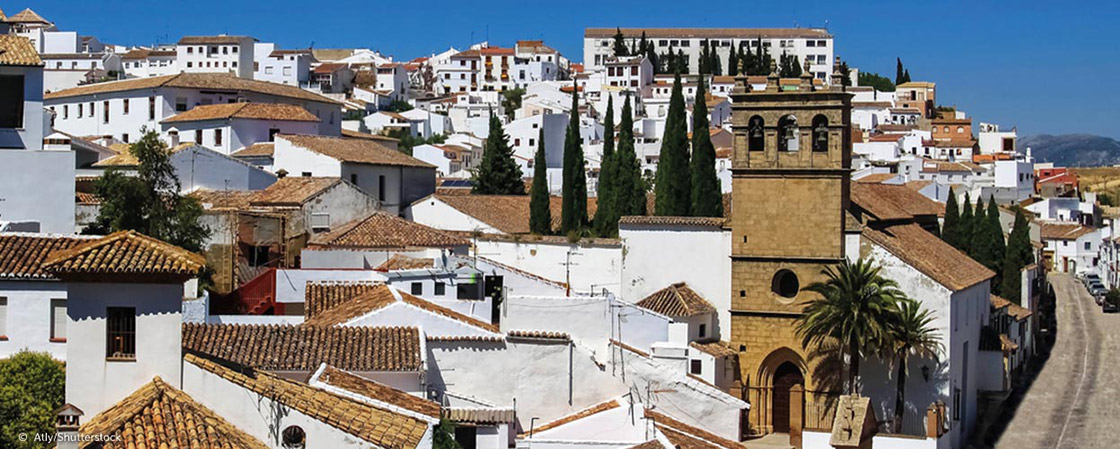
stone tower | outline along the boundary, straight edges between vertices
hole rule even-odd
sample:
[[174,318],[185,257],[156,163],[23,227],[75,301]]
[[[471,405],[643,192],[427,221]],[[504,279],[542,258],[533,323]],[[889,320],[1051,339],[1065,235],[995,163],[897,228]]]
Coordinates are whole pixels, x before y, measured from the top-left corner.
[[[745,76],[738,76],[732,96],[734,148],[732,166],[733,200],[732,213],[731,340],[740,351],[741,372],[752,407],[749,418],[752,433],[797,432],[800,427],[789,419],[813,427],[823,419],[814,403],[823,397],[818,388],[828,388],[813,378],[814,361],[807,355],[795,333],[796,320],[813,293],[801,290],[821,278],[821,268],[839,263],[844,257],[844,228],[849,199],[851,144],[850,111],[851,95],[839,87],[817,87],[807,69],[795,85],[784,85],[772,68],[765,90],[752,91]],[[804,409],[799,409],[797,393],[791,402],[790,389],[795,385],[804,386]]]

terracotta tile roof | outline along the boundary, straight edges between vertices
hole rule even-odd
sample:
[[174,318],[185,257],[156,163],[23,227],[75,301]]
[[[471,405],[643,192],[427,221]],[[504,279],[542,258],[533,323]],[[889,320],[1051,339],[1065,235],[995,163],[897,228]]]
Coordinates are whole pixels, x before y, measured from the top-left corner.
[[328,188],[342,182],[340,178],[332,177],[295,177],[289,176],[279,179],[269,187],[256,193],[251,200],[251,205],[268,206],[298,206],[317,196]]
[[176,57],[176,52],[172,50],[157,50],[138,48],[130,50],[120,57],[123,60],[135,60],[146,59],[150,57]]
[[[79,432],[83,436],[104,435],[113,437],[112,443],[106,444],[106,448],[168,448],[173,447],[196,448],[265,449],[269,447],[230,423],[183,392],[169,385],[157,376],[150,382],[81,425]],[[83,442],[80,447],[101,447],[94,441]]]
[[68,249],[91,240],[86,238],[63,236],[54,236],[42,234],[10,233],[0,233],[0,280],[51,280],[56,279],[52,274],[42,268],[42,264],[54,251]]
[[565,288],[566,284],[563,282],[546,278],[542,276],[508,265],[502,263],[482,256],[477,256],[478,260],[482,261],[487,264],[509,271],[521,276],[526,277],[545,284],[560,288]]
[[180,45],[215,44],[217,45],[224,44],[228,45],[233,44],[239,44],[244,39],[256,40],[250,37],[246,36],[215,35],[213,36],[183,36],[177,43]]
[[101,198],[97,195],[93,193],[83,192],[75,192],[75,198],[76,204],[83,205],[96,205],[101,203]]
[[638,349],[634,347],[617,340],[613,339],[609,340],[611,345],[616,346],[620,348],[646,358],[650,357],[649,353]]
[[886,134],[880,134],[872,136],[868,139],[868,142],[897,142],[904,136],[900,134],[894,134],[888,133]]
[[881,124],[876,127],[877,130],[885,132],[896,131],[907,131],[917,129],[916,125],[889,124],[888,124]]
[[516,421],[516,415],[515,411],[511,409],[495,408],[443,408],[442,417],[459,423],[481,424],[512,423]]
[[264,103],[246,103],[217,104],[196,106],[186,111],[164,120],[160,123],[174,123],[209,120],[230,119],[234,118],[243,119],[312,122],[320,122],[320,119],[299,105]]
[[353,393],[378,401],[390,404],[417,413],[435,418],[440,418],[440,408],[439,404],[374,381],[328,365],[318,377],[318,380],[328,385],[346,390]]
[[407,270],[426,269],[434,267],[434,258],[417,258],[399,254],[395,254],[378,266],[373,270],[386,272],[388,271]]
[[64,250],[54,251],[42,265],[43,269],[63,279],[98,281],[112,281],[119,277],[134,279],[144,279],[156,282],[175,280],[183,281],[197,274],[207,264],[204,257],[154,238],[132,231],[120,231],[99,239],[87,241]]
[[1006,308],[1007,314],[1019,321],[1021,321],[1031,316],[1032,312],[1028,309],[1022,307],[1004,298],[993,294],[989,296],[993,308],[997,310]]
[[694,316],[700,314],[714,312],[716,308],[684,283],[679,282],[655,292],[640,301],[635,305],[660,314],[672,317]]
[[467,246],[471,243],[465,239],[449,235],[424,225],[407,220],[385,212],[375,212],[369,216],[340,226],[328,232],[313,237],[308,244],[309,248],[316,249],[345,247],[350,248],[405,248],[428,247],[442,248]]
[[626,449],[664,449],[664,445],[660,441],[653,439],[631,447]]
[[[530,195],[455,195],[437,194],[432,196],[453,208],[503,232],[509,234],[530,234],[529,224],[530,214]],[[562,206],[562,198],[553,195],[550,199],[551,214],[553,218],[553,228],[558,230],[560,222]],[[594,216],[597,204],[595,198],[588,198],[588,216]],[[429,200],[425,198],[418,201]]]
[[567,333],[543,330],[509,330],[506,335],[511,338],[532,339],[540,339],[553,340],[570,341],[571,339]]
[[5,22],[10,23],[32,23],[51,24],[47,20],[29,8],[26,8],[20,12],[4,19]]
[[184,323],[182,333],[183,349],[255,368],[277,371],[314,371],[322,363],[353,371],[413,372],[421,368],[420,333],[416,327],[330,327],[303,325],[211,324]]
[[92,164],[92,167],[135,167],[139,166],[139,159],[129,151],[125,151],[101,160]]
[[729,342],[714,340],[705,342],[693,341],[689,343],[691,347],[716,357],[726,357],[737,356],[738,352],[732,349]]
[[890,226],[883,229],[864,228],[862,235],[927,276],[952,291],[962,290],[992,278],[994,273],[962,252],[951,246],[914,223]]
[[903,185],[913,190],[918,191],[933,183],[933,181],[909,181]]
[[305,324],[316,326],[336,326],[399,302],[493,333],[499,332],[498,326],[433,303],[404,292],[397,291],[384,284],[376,283],[352,283],[316,285],[308,283],[305,301]]
[[378,165],[399,166],[425,168],[435,168],[435,166],[398,151],[386,147],[372,139],[359,139],[353,138],[301,135],[281,135],[278,137],[290,142],[294,145],[345,162]]
[[213,89],[255,93],[336,105],[340,103],[332,99],[293,86],[242,78],[226,73],[181,73],[170,75],[130,79],[125,80],[90,84],[45,94],[43,99],[48,100],[95,94],[166,87],[196,89]]
[[721,437],[710,432],[684,423],[669,416],[647,408],[644,413],[645,417],[654,421],[656,427],[665,434],[670,441],[680,449],[707,448],[741,449],[746,448],[743,444]]
[[1006,352],[1013,351],[1019,348],[1019,345],[1012,340],[1007,334],[1000,334],[1000,339],[1001,349]]
[[1041,222],[1040,236],[1044,240],[1075,240],[1087,234],[1094,232],[1094,229],[1083,226],[1077,223],[1053,222]]
[[275,144],[272,142],[258,142],[243,148],[231,154],[234,157],[272,157],[275,149]]
[[914,190],[901,185],[875,184],[860,182],[855,182],[850,185],[852,203],[880,220],[911,220],[918,216],[944,216],[944,205],[928,198]]
[[[638,38],[645,31],[647,38],[739,38],[804,37],[827,38],[833,37],[825,30],[808,28],[620,28],[623,35],[628,38]],[[594,38],[609,38],[614,36],[618,29],[614,28],[585,28],[585,37]]]
[[866,108],[889,108],[893,105],[888,101],[854,101],[851,103],[853,108],[865,107]]
[[952,139],[946,140],[938,139],[934,141],[934,146],[940,148],[970,148],[976,145],[977,141],[970,139]]
[[43,64],[38,54],[27,38],[14,35],[0,35],[0,66],[39,66]]
[[877,184],[889,180],[896,178],[899,175],[891,173],[874,173],[860,178],[852,181],[863,183],[870,183]]
[[676,226],[722,227],[727,223],[727,219],[722,217],[686,217],[664,216],[623,216],[619,221],[620,225]]
[[[616,398],[605,402],[600,403],[566,416],[560,418],[537,426],[533,429],[534,434],[545,431],[592,416],[599,413],[621,407],[620,403]],[[528,432],[517,435],[520,439],[528,436]]]
[[320,74],[328,74],[340,69],[348,67],[347,65],[342,63],[322,63],[316,67],[313,71],[313,73]]
[[415,448],[419,445],[428,427],[427,423],[422,420],[328,392],[306,384],[286,379],[271,373],[242,366],[228,366],[191,354],[184,354],[184,361],[199,367],[243,388],[275,401],[354,436],[383,448]]
[[382,141],[399,142],[399,139],[394,138],[390,137],[366,133],[363,132],[345,129],[341,129],[341,133],[343,137],[354,138],[358,138],[371,140]]
[[497,56],[513,56],[515,49],[511,48],[491,47],[486,47],[479,50],[480,54],[484,55]]
[[243,210],[249,208],[250,202],[257,192],[253,191],[229,190],[230,191],[213,190],[202,188],[191,192],[185,195],[197,199],[206,210]]

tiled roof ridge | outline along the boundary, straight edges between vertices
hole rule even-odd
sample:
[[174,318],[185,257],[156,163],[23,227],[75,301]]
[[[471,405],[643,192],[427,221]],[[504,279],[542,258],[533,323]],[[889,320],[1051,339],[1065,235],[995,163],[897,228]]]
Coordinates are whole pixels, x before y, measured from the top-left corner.
[[652,293],[635,304],[636,306],[667,316],[692,316],[704,313],[709,313],[715,310],[714,306],[691,288],[684,282],[677,282]]
[[[89,265],[87,261],[80,266],[69,267],[65,266],[66,262],[83,254],[111,244],[126,240],[133,240],[147,249],[160,253],[176,262],[181,263],[181,267],[166,266],[145,272],[169,272],[187,274],[193,274],[205,267],[206,261],[203,256],[132,230],[116,232],[102,238],[83,243],[65,250],[55,251],[42,263],[45,269],[58,272],[75,271],[106,271],[104,267],[94,267]],[[133,269],[109,268],[108,272],[127,272]]]
[[571,339],[570,335],[564,332],[536,329],[513,329],[506,332],[507,336],[515,338],[534,339],[556,340],[565,341],[570,341]]
[[[546,423],[534,428],[533,432],[536,433],[545,431],[609,410],[622,407],[617,397],[610,400],[596,404]],[[527,432],[518,435],[519,438],[524,438],[529,435]]]
[[706,430],[695,427],[684,423],[670,416],[663,414],[652,409],[646,409],[644,414],[646,418],[652,419],[659,427],[663,426],[697,439],[703,440],[723,446],[727,448],[742,448],[746,446],[741,444],[719,436]]
[[[419,419],[369,404],[279,376],[269,371],[255,369],[226,361],[221,361],[188,353],[183,356],[184,361],[251,391],[258,393],[349,434],[382,447],[399,447],[414,448],[418,446],[428,425]],[[406,433],[393,435],[393,431]],[[395,423],[385,423],[389,418]]]
[[400,301],[418,308],[449,318],[495,333],[500,333],[499,326],[491,323],[487,323],[479,319],[429,301],[398,290],[400,297]]
[[433,418],[439,418],[441,407],[438,403],[405,392],[388,385],[355,374],[328,364],[324,364],[316,378],[320,382],[375,401],[381,402]]
[[[920,263],[913,256],[903,253],[900,248],[896,247],[896,242],[891,241],[892,237],[890,233],[892,228],[914,227],[921,230],[919,225],[911,223],[909,224],[892,226],[884,229],[874,229],[870,227],[865,227],[861,235],[876,243],[885,250],[905,262],[943,286],[953,291],[962,290],[994,277],[995,273],[971,259],[968,255],[951,246],[924,230],[921,231],[929,234],[930,242],[935,241],[947,246],[947,250],[952,250],[958,255],[967,259],[984,272],[977,274],[976,279],[970,279],[972,283],[968,285],[963,285],[954,279],[946,279],[946,276],[933,270],[924,263]],[[962,267],[954,266],[949,269],[956,269]]]
[[539,275],[522,270],[482,256],[477,256],[478,259],[488,264],[516,273],[516,274],[561,288],[566,287],[565,283],[558,281],[549,279]]

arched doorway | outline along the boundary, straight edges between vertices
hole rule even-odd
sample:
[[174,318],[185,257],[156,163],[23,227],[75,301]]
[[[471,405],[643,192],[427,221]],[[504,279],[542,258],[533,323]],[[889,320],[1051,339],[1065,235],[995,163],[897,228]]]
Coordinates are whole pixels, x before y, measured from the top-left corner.
[[790,413],[791,409],[790,398],[790,389],[795,385],[804,385],[804,379],[800,369],[791,362],[784,362],[775,370],[772,382],[772,423],[774,432],[790,432]]

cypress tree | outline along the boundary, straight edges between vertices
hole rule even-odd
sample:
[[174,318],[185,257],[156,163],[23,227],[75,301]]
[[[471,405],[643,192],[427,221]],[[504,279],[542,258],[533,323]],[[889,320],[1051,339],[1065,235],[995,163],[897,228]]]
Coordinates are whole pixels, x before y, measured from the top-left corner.
[[737,76],[739,68],[739,60],[738,53],[734,47],[729,51],[728,60],[727,74],[730,76]]
[[566,132],[563,159],[562,220],[561,229],[564,234],[581,231],[587,221],[587,196],[585,166],[581,142],[578,102],[578,89],[573,88],[573,92],[570,119]]
[[626,96],[624,103],[620,120],[619,131],[618,149],[615,153],[615,172],[613,193],[615,197],[616,216],[641,215],[646,215],[646,192],[642,177],[640,162],[637,158],[634,143],[632,111],[630,104],[630,97]]
[[1003,297],[1017,304],[1021,304],[1021,269],[1033,262],[1029,232],[1029,224],[1021,209],[1017,208],[1014,225],[1009,236],[1002,268],[1002,279],[1000,292]]
[[722,217],[722,196],[720,184],[715,168],[715,149],[710,138],[708,111],[706,104],[704,80],[701,76],[693,109],[693,121],[692,156],[690,165],[691,181],[691,215],[695,216]]
[[702,41],[700,54],[698,58],[698,70],[700,74],[709,73],[710,71],[709,64],[710,66],[710,51],[708,41]]
[[678,68],[677,73],[683,73],[687,74],[690,70],[690,64],[689,59],[683,52],[683,50],[678,50],[677,57],[676,56],[677,68]]
[[904,69],[902,64],[900,58],[896,58],[896,70],[895,85],[901,84],[905,82],[904,79]]
[[646,32],[643,30],[640,36],[638,48],[640,53],[644,55],[647,54],[648,50],[647,46],[648,44],[646,36]]
[[521,195],[525,193],[521,170],[512,157],[513,152],[508,143],[508,135],[505,134],[500,120],[491,112],[490,116],[489,131],[482,159],[473,180],[472,193],[479,194],[512,195]]
[[594,228],[598,236],[609,237],[613,236],[617,229],[617,219],[614,190],[616,174],[614,168],[615,163],[613,105],[613,96],[609,96],[604,123],[604,137],[599,180],[597,186],[597,207],[593,222]]
[[960,241],[961,247],[958,249],[967,254],[971,254],[971,248],[973,229],[973,219],[974,211],[970,199],[970,195],[967,191],[961,209],[961,216],[959,224],[960,232]]
[[911,82],[911,78],[908,70],[907,68],[904,72],[904,82]]
[[709,65],[710,73],[715,76],[718,76],[722,75],[722,64],[719,58],[718,51],[715,47],[710,50],[710,60]]
[[546,235],[551,233],[551,221],[550,194],[547,179],[547,167],[543,126],[540,130],[538,139],[539,145],[534,158],[534,175],[530,195],[531,195],[530,210],[531,214],[530,221],[530,229],[533,234]]
[[986,210],[982,198],[978,197],[976,201],[973,215],[971,219],[971,231],[969,249],[969,255],[975,260],[987,266],[989,262],[986,257],[988,255],[986,251],[987,241],[988,238],[986,229]]
[[846,62],[847,61],[842,61],[840,65],[840,72],[843,77],[841,80],[841,85],[845,87],[851,86],[851,75],[850,68]]
[[989,200],[985,226],[986,232],[986,256],[989,262],[988,268],[994,271],[997,276],[990,282],[991,288],[993,293],[999,294],[1001,291],[1003,272],[1002,267],[1006,252],[1006,246],[1000,221],[999,209],[994,197],[990,197]]
[[669,216],[689,216],[691,195],[688,146],[687,127],[680,73],[675,75],[660,152],[656,177],[655,198],[655,214]]
[[944,241],[955,248],[960,249],[962,248],[961,242],[960,215],[959,207],[954,193],[951,186],[946,203],[945,216],[941,232],[941,236]]
[[616,27],[616,33],[614,36],[613,47],[613,51],[615,56],[628,56],[628,49],[625,43],[624,37],[620,29]]

